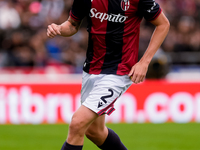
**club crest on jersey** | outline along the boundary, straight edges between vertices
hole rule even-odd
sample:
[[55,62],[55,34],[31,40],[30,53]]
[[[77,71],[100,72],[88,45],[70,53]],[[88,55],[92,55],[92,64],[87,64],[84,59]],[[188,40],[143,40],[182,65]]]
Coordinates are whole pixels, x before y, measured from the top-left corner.
[[130,5],[130,1],[128,0],[121,0],[121,8],[123,11],[127,11],[129,9]]

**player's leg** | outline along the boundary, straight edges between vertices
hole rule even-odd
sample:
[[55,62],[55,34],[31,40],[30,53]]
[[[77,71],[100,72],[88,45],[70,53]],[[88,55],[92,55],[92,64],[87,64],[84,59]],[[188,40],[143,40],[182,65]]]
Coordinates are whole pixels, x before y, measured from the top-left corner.
[[84,138],[85,133],[90,124],[98,117],[98,115],[86,107],[82,105],[74,114],[72,118],[72,120],[69,126],[69,131],[67,139],[67,142],[64,143],[61,150],[82,150],[82,149]]
[[103,115],[99,117],[93,122],[92,123],[87,130],[86,133],[87,138],[89,139],[101,149],[104,150],[127,150],[127,149],[121,141],[119,137],[114,131],[110,129],[105,126],[105,115]]
[[88,128],[85,134],[87,138],[91,140],[92,142],[98,146],[102,145],[107,137],[108,133],[108,130],[106,126],[105,125],[105,114],[103,115],[98,117]]
[[119,137],[112,129],[108,128],[108,134],[106,139],[102,145],[98,146],[100,149],[105,150],[127,150],[127,149],[120,139]]

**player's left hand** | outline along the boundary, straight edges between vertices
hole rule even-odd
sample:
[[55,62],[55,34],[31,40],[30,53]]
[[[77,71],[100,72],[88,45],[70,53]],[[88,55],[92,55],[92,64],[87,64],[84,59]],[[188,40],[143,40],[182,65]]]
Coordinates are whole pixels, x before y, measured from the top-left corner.
[[48,25],[47,31],[47,35],[49,38],[53,38],[57,35],[61,35],[61,26],[53,23],[50,25]]
[[139,62],[135,64],[132,68],[128,75],[135,84],[137,84],[144,81],[148,68],[148,64]]

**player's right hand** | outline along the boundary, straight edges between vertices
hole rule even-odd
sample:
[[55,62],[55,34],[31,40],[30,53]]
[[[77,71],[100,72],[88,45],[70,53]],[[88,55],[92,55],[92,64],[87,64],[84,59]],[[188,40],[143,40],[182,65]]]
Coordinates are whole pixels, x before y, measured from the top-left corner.
[[134,65],[131,69],[131,70],[128,75],[132,81],[133,82],[136,84],[143,82],[145,78],[148,68],[148,64],[146,63],[141,63],[140,61]]
[[57,25],[53,23],[50,25],[48,25],[47,31],[47,35],[49,38],[53,38],[57,35],[61,35],[61,26],[59,25]]

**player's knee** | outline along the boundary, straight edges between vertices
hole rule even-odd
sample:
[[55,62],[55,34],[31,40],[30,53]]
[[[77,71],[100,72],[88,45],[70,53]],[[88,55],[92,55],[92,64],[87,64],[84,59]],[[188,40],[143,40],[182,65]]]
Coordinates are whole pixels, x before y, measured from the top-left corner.
[[92,139],[94,136],[93,132],[92,132],[88,130],[87,130],[85,134],[88,139]]
[[69,126],[70,131],[74,133],[78,133],[82,131],[83,129],[84,131],[83,126],[84,128],[84,122],[76,116],[74,115],[72,118],[71,122]]
[[99,129],[95,129],[91,128],[93,129],[89,128],[86,132],[85,134],[87,138],[91,140],[99,137],[100,135],[101,137],[101,133],[102,131],[97,130]]

